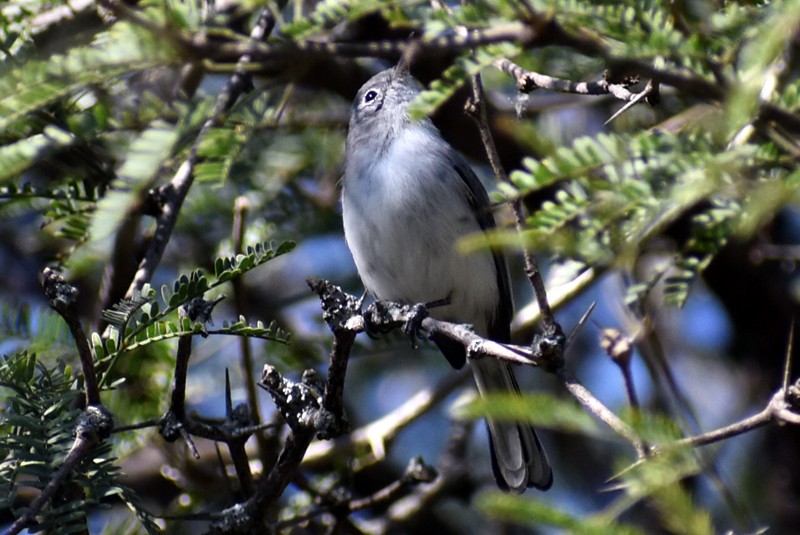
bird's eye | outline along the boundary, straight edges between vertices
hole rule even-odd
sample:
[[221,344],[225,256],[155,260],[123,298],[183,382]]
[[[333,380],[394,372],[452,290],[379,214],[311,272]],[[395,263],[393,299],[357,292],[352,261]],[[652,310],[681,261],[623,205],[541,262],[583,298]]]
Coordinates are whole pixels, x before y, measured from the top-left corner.
[[378,96],[378,92],[374,90],[370,90],[365,94],[364,99],[364,103],[367,104],[375,100]]

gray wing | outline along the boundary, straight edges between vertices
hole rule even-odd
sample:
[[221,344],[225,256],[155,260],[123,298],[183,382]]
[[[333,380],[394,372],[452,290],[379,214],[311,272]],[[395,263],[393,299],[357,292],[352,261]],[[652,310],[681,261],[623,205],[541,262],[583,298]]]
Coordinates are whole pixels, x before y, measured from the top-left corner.
[[[520,493],[531,485],[545,491],[552,485],[552,470],[543,447],[531,425],[521,423],[496,421],[487,419],[493,470],[498,487]],[[498,307],[489,326],[488,337],[499,342],[510,342],[510,326],[513,310],[508,270],[503,255],[493,251],[493,257],[496,269],[497,285],[500,296]],[[481,395],[492,392],[519,392],[519,388],[511,366],[506,363],[489,359],[482,359],[472,363],[472,370]],[[487,193],[474,172],[459,154],[454,156],[454,168],[467,188],[470,204],[480,226],[485,231],[496,227]]]
[[[510,326],[513,314],[513,301],[511,295],[508,269],[503,255],[493,251],[492,254],[496,270],[497,284],[500,297],[498,308],[495,312],[493,320],[489,325],[488,337],[499,342],[510,342]],[[491,205],[487,192],[474,172],[464,159],[457,152],[454,161],[454,168],[462,180],[467,189],[469,196],[469,201],[481,229],[485,231],[494,229],[496,225],[491,209]]]
[[[487,192],[477,176],[469,165],[461,155],[448,145],[446,156],[451,163],[452,168],[460,178],[464,186],[468,201],[482,231],[493,230],[496,226]],[[497,309],[493,311],[486,311],[488,318],[488,332],[481,334],[499,342],[510,342],[510,325],[513,314],[513,303],[511,295],[508,270],[503,255],[492,251],[499,297]],[[466,363],[466,350],[461,344],[444,337],[433,336],[432,340],[454,368],[459,369]]]

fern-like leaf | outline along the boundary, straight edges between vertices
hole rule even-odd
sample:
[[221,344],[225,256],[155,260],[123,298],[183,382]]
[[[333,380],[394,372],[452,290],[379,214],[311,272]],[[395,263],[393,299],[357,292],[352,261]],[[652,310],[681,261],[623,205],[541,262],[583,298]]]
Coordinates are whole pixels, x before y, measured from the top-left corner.
[[56,149],[67,146],[74,141],[74,136],[52,125],[46,128],[44,132],[18,141],[14,143],[0,147],[0,184],[17,177],[39,159]]
[[106,83],[109,79],[138,70],[170,62],[172,51],[148,31],[124,22],[114,24],[109,31],[102,34],[92,46],[75,48],[64,55],[55,55],[44,61],[29,61],[0,77],[0,131],[6,130],[24,116],[82,88],[93,84]]
[[476,75],[484,68],[488,66],[497,58],[513,56],[519,52],[515,45],[508,43],[477,48],[474,54],[462,56],[450,67],[443,73],[442,77],[431,84],[430,88],[421,92],[410,105],[409,112],[411,118],[417,120],[431,114],[443,104],[461,87],[466,83],[470,76]]
[[[247,247],[245,253],[232,257],[222,257],[215,260],[215,276],[211,279],[198,270],[181,276],[171,285],[164,285],[158,293],[147,284],[133,299],[123,301],[103,313],[103,317],[114,329],[117,335],[105,340],[97,333],[92,334],[92,343],[98,359],[116,359],[123,353],[154,343],[190,334],[205,332],[202,323],[192,321],[188,318],[182,318],[177,322],[167,319],[182,306],[238,276],[292,250],[294,242],[283,242],[275,247],[266,243]],[[242,322],[238,322],[218,330],[217,334],[236,334],[266,339],[279,342],[286,341],[287,335],[273,326],[265,327],[260,323],[253,327]]]
[[290,334],[279,328],[275,322],[271,322],[269,325],[265,326],[263,322],[259,321],[254,325],[248,323],[244,316],[240,316],[238,321],[233,323],[224,322],[221,329],[207,331],[210,334],[229,334],[264,339],[284,343],[288,343],[290,338]]
[[710,208],[697,215],[692,219],[691,236],[675,266],[675,272],[665,279],[665,299],[668,304],[679,307],[683,306],[688,298],[692,282],[698,277],[711,261],[716,253],[724,246],[736,226],[736,222],[741,213],[741,205],[732,199],[714,198]]
[[131,143],[125,160],[117,173],[119,178],[114,181],[109,191],[99,203],[91,221],[89,232],[93,240],[103,239],[116,230],[132,205],[136,205],[135,199],[142,197],[144,191],[152,185],[166,158],[172,154],[173,147],[177,140],[177,132],[173,126],[163,121],[157,121],[146,129]]
[[282,28],[282,33],[290,38],[297,39],[305,37],[317,32],[331,27],[345,20],[352,20],[369,13],[386,9],[397,7],[397,3],[389,0],[322,0],[315,5],[313,11],[303,18],[298,19]]

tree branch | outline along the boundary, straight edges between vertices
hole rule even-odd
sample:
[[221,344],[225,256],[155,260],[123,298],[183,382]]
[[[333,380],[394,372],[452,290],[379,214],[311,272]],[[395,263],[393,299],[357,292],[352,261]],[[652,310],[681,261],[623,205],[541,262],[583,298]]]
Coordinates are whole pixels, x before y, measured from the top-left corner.
[[[646,454],[646,446],[634,431],[596,398],[566,369],[562,360],[559,366],[555,366],[546,343],[534,343],[529,347],[498,343],[475,334],[470,326],[450,323],[425,316],[419,323],[419,336],[430,339],[434,336],[443,336],[462,344],[467,350],[467,357],[471,359],[484,358],[495,358],[517,364],[542,367],[558,376],[568,391],[595,416],[632,444],[641,458]],[[345,293],[339,287],[321,279],[313,279],[308,282],[323,296],[323,309],[325,317],[337,317],[341,325],[355,333],[364,332],[384,332],[413,323],[419,313],[420,305],[408,305],[378,301],[370,305],[364,313],[359,313],[357,305],[358,299]],[[349,313],[342,312],[349,307]]]
[[[245,50],[236,57],[236,70],[218,97],[211,113],[204,123],[189,151],[185,161],[181,165],[171,181],[158,191],[161,208],[152,239],[127,292],[126,297],[129,298],[151,280],[154,272],[162,257],[175,225],[183,202],[193,183],[195,166],[198,162],[198,151],[201,143],[212,129],[223,121],[225,115],[239,96],[247,87],[247,66],[253,59]],[[256,24],[251,32],[251,39],[256,40],[264,39],[275,25],[269,8],[264,8],[261,12]],[[153,24],[115,0],[106,0],[103,5],[154,31]],[[170,30],[165,30],[161,35],[176,35]]]
[[304,465],[312,469],[318,469],[324,466],[331,466],[334,461],[351,455],[365,446],[370,446],[375,461],[384,458],[388,446],[402,430],[435,407],[457,388],[465,383],[469,376],[463,372],[458,374],[449,374],[436,385],[423,389],[392,411],[380,418],[333,440],[314,442],[309,448],[304,459]]
[[333,513],[339,518],[360,510],[395,501],[410,489],[422,483],[431,483],[437,478],[436,469],[426,464],[419,456],[410,460],[402,476],[385,487],[366,497],[349,499],[316,507],[312,511],[277,523],[274,528],[277,532],[329,512]]
[[[503,168],[489,126],[486,107],[480,75],[475,75],[472,79],[472,99],[470,103],[470,115],[476,122],[491,166],[498,181],[511,184],[509,177]],[[559,332],[561,329],[556,322],[548,301],[546,290],[536,259],[527,247],[523,245],[523,256],[525,264],[525,272],[531,284],[542,315],[542,325],[545,332]],[[524,210],[520,199],[511,200],[517,232],[521,233],[524,228]]]
[[636,93],[629,90],[630,86],[638,82],[638,77],[627,78],[619,82],[613,82],[606,78],[593,82],[576,82],[550,76],[527,70],[506,58],[498,58],[492,63],[495,67],[511,76],[516,82],[517,90],[523,93],[529,93],[537,89],[542,89],[559,92],[582,95],[610,95],[620,100],[628,102],[636,102],[645,97],[649,104],[655,104],[654,100],[657,96],[657,86],[649,82],[646,91]]
[[791,361],[793,352],[795,327],[793,322],[791,328],[787,348],[781,388],[774,394],[765,408],[757,414],[730,425],[699,435],[678,440],[672,445],[668,445],[661,449],[677,446],[701,446],[717,442],[775,422],[800,425],[800,379],[790,385]]
[[84,379],[85,403],[86,407],[101,405],[99,387],[95,371],[92,351],[79,319],[76,305],[78,296],[78,290],[66,281],[62,275],[53,268],[47,267],[42,274],[42,285],[51,307],[60,314],[67,324],[76,346],[80,360]]
[[113,427],[113,418],[110,412],[101,405],[93,405],[86,408],[78,420],[76,428],[74,441],[67,455],[44,489],[28,508],[12,525],[5,533],[5,535],[15,535],[19,533],[25,528],[35,523],[35,518],[50,501],[58,490],[66,481],[77,465],[103,440],[109,436]]

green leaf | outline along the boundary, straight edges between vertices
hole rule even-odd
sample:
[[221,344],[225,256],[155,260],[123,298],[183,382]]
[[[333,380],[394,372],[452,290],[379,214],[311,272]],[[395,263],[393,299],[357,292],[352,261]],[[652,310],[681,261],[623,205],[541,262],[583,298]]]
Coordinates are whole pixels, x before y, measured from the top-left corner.
[[172,154],[173,147],[177,140],[177,131],[173,126],[163,121],[156,121],[139,135],[129,146],[126,158],[118,172],[118,179],[114,181],[110,190],[99,203],[92,219],[89,233],[94,240],[101,240],[118,230],[123,219],[130,216],[131,207],[140,205],[137,199],[142,199],[152,185],[164,163],[166,158]]
[[633,527],[594,517],[581,518],[568,514],[538,500],[493,491],[479,495],[475,501],[476,507],[487,515],[508,522],[535,527],[548,526],[556,528],[566,533],[578,535],[644,535],[643,531]]
[[74,139],[69,133],[52,126],[47,128],[45,133],[34,135],[11,144],[0,147],[0,183],[15,178],[45,155],[72,143]]
[[450,67],[444,72],[441,78],[433,82],[428,90],[424,90],[409,106],[409,114],[412,120],[417,120],[430,115],[452,96],[460,88],[468,81],[469,77],[476,75],[484,68],[489,66],[496,58],[514,56],[519,51],[513,44],[501,44],[478,48],[474,55],[463,55]]
[[396,2],[388,0],[323,0],[316,3],[313,10],[305,17],[296,20],[282,28],[282,33],[287,36],[296,39],[310,35],[324,29],[329,28],[345,20],[353,20],[368,13],[397,6]]
[[461,418],[471,418],[490,417],[497,420],[506,420],[527,422],[539,427],[557,430],[564,432],[585,434],[595,436],[603,436],[596,422],[587,412],[574,402],[557,398],[551,395],[526,393],[522,395],[506,394],[491,394],[477,398],[467,404],[457,408],[454,416]]
[[92,46],[73,48],[63,55],[54,55],[44,61],[28,61],[0,77],[0,132],[24,116],[57,100],[92,84],[106,83],[109,79],[138,70],[169,62],[174,52],[154,35],[142,28],[123,22],[118,22],[107,32],[101,34]]

